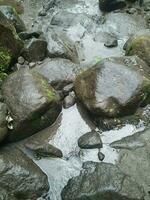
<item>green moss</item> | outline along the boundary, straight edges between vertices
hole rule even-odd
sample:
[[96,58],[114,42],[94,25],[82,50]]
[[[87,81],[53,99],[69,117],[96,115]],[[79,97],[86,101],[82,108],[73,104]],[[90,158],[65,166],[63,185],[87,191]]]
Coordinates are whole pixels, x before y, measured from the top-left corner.
[[95,59],[95,64],[99,63],[102,59],[101,57],[97,56]]
[[57,96],[53,88],[49,85],[47,81],[43,79],[42,82],[42,86],[44,89],[46,96],[52,101],[53,101],[57,100]]
[[5,72],[8,68],[10,64],[11,60],[11,55],[9,51],[7,49],[0,47],[0,72]]
[[133,39],[133,40],[129,46],[128,47],[126,51],[126,55],[131,55],[135,53],[135,51],[140,50],[141,51],[143,50],[139,47],[142,47],[144,43],[147,44],[149,44],[150,42],[150,37],[146,36],[140,36],[137,38]]

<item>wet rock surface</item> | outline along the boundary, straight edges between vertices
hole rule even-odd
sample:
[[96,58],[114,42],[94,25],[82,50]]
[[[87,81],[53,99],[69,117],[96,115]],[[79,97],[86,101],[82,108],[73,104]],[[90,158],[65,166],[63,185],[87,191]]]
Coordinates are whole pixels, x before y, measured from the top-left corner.
[[105,0],[99,0],[99,5],[101,10],[107,12],[111,12],[111,11],[123,8],[126,6],[126,1],[124,0],[111,0],[113,1]]
[[40,61],[44,60],[45,56],[46,58],[47,50],[47,44],[46,40],[41,38],[40,40],[40,38],[38,39],[34,38],[26,42],[26,44],[24,48],[21,53],[21,54],[27,61],[32,62],[36,61]]
[[1,72],[6,71],[7,71],[11,63],[12,62],[15,60],[20,53],[21,49],[23,48],[23,44],[21,40],[19,38],[14,27],[0,10],[0,70]]
[[46,157],[59,157],[61,158],[63,156],[61,150],[60,150],[52,145],[48,143],[43,143],[43,144],[36,142],[35,143],[32,141],[28,141],[25,145],[25,147],[33,152],[35,157],[37,158]]
[[15,28],[17,33],[22,32],[26,30],[24,23],[19,16],[13,7],[9,6],[0,6],[0,10],[9,21],[13,24]]
[[[125,54],[123,47],[126,41],[136,35],[139,37],[138,32],[149,27],[149,8],[147,0],[145,0],[141,8],[137,2],[127,2],[130,6],[120,10],[125,1],[105,1],[114,11],[106,14],[99,9],[99,1],[87,0],[61,0],[43,1],[27,0],[22,2],[24,6],[24,12],[21,16],[28,30],[19,33],[19,37],[26,43],[32,40],[39,40],[44,37],[48,46],[49,53],[43,56],[43,47],[35,48],[39,53],[34,56],[36,61],[29,61],[18,58],[18,53],[15,58],[17,63],[11,68],[21,74],[19,82],[14,76],[13,83],[9,85],[10,91],[9,95],[10,101],[7,99],[8,112],[6,118],[3,122],[9,129],[9,140],[16,124],[11,112],[16,113],[19,120],[29,117],[29,121],[21,122],[23,137],[31,136],[33,129],[35,134],[29,138],[13,144],[13,148],[19,147],[29,158],[22,166],[26,166],[31,158],[36,164],[35,167],[39,166],[47,175],[50,187],[48,194],[49,197],[43,195],[48,189],[43,189],[43,193],[36,193],[36,196],[24,196],[24,199],[33,199],[42,196],[40,199],[62,200],[61,195],[61,190],[66,191],[64,198],[77,198],[75,195],[83,189],[82,184],[77,186],[78,192],[72,197],[71,190],[63,189],[69,179],[77,180],[77,182],[86,176],[86,180],[80,181],[90,185],[84,188],[86,191],[92,187],[92,190],[102,194],[104,199],[136,199],[149,200],[150,183],[149,176],[149,139],[150,135],[148,130],[141,133],[149,124],[149,120],[150,112],[149,105],[143,108],[141,107],[134,115],[118,118],[107,118],[94,116],[86,110],[78,102],[70,101],[70,93],[74,92],[74,81],[77,75],[87,69],[103,60],[103,58],[114,57],[121,57]],[[45,85],[51,88],[48,83],[57,89],[61,100],[61,104],[65,103],[67,109],[62,109],[62,113],[60,113],[61,107],[60,102],[48,115],[49,103],[45,105],[44,100],[47,96],[44,91],[42,81],[29,81],[31,77],[36,77],[37,72],[44,76],[46,81]],[[78,139],[88,132],[93,130],[101,132],[101,141],[103,145],[101,149],[81,149],[78,145]],[[17,200],[22,198],[8,192],[4,184],[0,184],[0,199]],[[38,122],[35,126],[31,125],[31,121],[35,116],[37,105],[42,107],[38,111],[42,124]],[[148,103],[148,96],[142,98],[139,94],[139,100],[131,113],[135,111],[137,107],[141,106],[141,102]],[[38,174],[38,183],[32,179],[33,190],[32,195],[37,191],[36,186],[42,183],[40,177],[42,176]],[[106,183],[108,187],[113,184],[113,190],[102,193],[96,190],[99,186],[106,191],[104,187]],[[0,0],[0,6],[3,2],[8,5],[12,4],[17,8],[17,3],[13,0]],[[82,168],[82,164],[87,161],[93,161],[92,164],[84,164],[84,168],[79,178],[73,178],[79,175]],[[23,68],[31,68],[30,73],[32,74],[30,78],[25,78],[27,75]],[[45,56],[56,57],[52,59],[48,58],[39,63],[37,60],[45,59]],[[11,105],[11,111],[9,105],[14,97],[16,100],[15,104]],[[11,157],[15,157],[11,148],[7,152],[11,151]],[[17,171],[14,162],[11,169]],[[42,114],[50,124],[45,126],[45,119]],[[130,83],[128,76],[126,83],[124,86]],[[93,199],[94,194],[90,191],[91,198]],[[51,121],[52,117],[55,112],[55,119]],[[17,157],[22,157],[20,154],[16,153]],[[140,74],[144,73],[140,67]],[[107,73],[106,80],[110,79]],[[4,101],[3,94],[0,100]],[[138,82],[133,82],[133,87]],[[28,170],[33,174],[28,165]],[[1,118],[5,119],[3,113]],[[18,5],[20,9],[21,1]],[[42,58],[36,56],[40,54]],[[105,87],[106,91],[110,87]],[[29,125],[24,128],[24,124]],[[101,175],[97,176],[97,171]],[[24,147],[27,143],[28,148]],[[148,77],[149,69],[146,77]]]
[[0,103],[0,142],[2,142],[5,138],[6,137],[8,132],[6,119],[7,115],[7,108],[5,103]]
[[26,137],[48,126],[54,122],[61,111],[61,105],[59,101],[59,97],[55,90],[48,84],[46,79],[44,79],[40,74],[34,73],[29,70],[25,69],[26,70],[21,70],[10,75],[3,85],[3,92],[5,100],[9,108],[13,122],[13,129],[9,135],[8,140],[15,141]]
[[33,69],[33,72],[37,72],[39,73],[48,79],[48,81],[53,87],[57,89],[61,89],[68,84],[73,82],[76,76],[76,74],[78,70],[78,65],[77,65],[66,59],[61,59],[63,58],[56,59],[57,58],[53,59],[46,59],[42,64],[38,66]]
[[78,177],[74,178],[69,181],[67,185],[62,192],[62,199],[65,200],[72,200],[77,199],[82,200],[86,199],[88,200],[92,199],[99,200],[97,199],[109,200],[110,198],[113,200],[117,200],[115,199],[122,200],[120,199],[128,200],[133,199],[138,200],[142,200],[144,197],[143,189],[134,181],[131,177],[124,174],[115,166],[111,164],[105,163],[100,163],[88,162],[83,165],[83,169]]
[[80,137],[78,141],[78,144],[80,148],[87,149],[102,148],[102,142],[100,138],[100,134],[98,132],[94,131],[90,132],[89,132]]
[[142,59],[150,66],[150,61],[149,63],[150,57],[150,31],[145,31],[145,35],[143,32],[143,34],[141,33],[140,35],[140,33],[136,35],[129,39],[129,40],[126,50],[126,55],[130,55],[129,56],[133,55],[137,55]]
[[1,176],[0,181],[0,195],[1,199],[5,199],[8,200],[12,199],[16,200],[23,199],[31,199],[35,200],[39,197],[43,196],[48,192],[49,188],[47,177],[36,164],[23,153],[18,149],[16,148],[6,147],[8,148],[2,148],[0,151],[0,158],[1,162],[0,175]]
[[94,66],[79,75],[78,76],[75,81],[75,88],[76,94],[80,101],[86,106],[88,110],[97,115],[102,116],[112,117],[116,117],[120,115],[122,116],[128,114],[132,114],[138,107],[141,104],[147,99],[149,102],[149,92],[148,90],[150,81],[149,76],[150,71],[147,65],[141,60],[137,57],[122,57],[118,58],[109,58],[101,61]]

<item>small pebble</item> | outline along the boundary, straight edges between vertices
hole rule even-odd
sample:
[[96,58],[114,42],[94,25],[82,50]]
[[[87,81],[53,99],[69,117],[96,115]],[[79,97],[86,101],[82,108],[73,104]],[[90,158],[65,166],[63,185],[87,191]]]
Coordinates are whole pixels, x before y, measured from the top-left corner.
[[74,85],[75,84],[71,83],[67,85],[63,88],[63,92],[65,96],[69,94],[69,91],[70,93],[73,89]]
[[32,68],[33,68],[37,65],[36,64],[35,62],[31,62],[30,64],[29,62],[29,67]]
[[18,56],[18,63],[22,65],[24,64],[25,60],[21,55],[19,58]]
[[100,161],[103,161],[105,157],[105,155],[101,152],[99,150],[98,155],[98,157]]
[[65,97],[63,103],[63,107],[66,109],[74,105],[75,103],[75,96],[74,92],[72,92],[67,96]]

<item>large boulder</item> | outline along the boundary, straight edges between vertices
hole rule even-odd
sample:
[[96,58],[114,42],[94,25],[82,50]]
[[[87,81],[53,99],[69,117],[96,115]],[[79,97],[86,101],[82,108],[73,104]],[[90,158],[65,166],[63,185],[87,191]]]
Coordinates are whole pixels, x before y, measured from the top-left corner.
[[38,65],[32,70],[39,73],[44,76],[44,77],[48,79],[48,81],[51,85],[57,89],[61,89],[66,85],[74,81],[76,74],[78,70],[78,65],[73,63],[66,59],[59,58],[55,59],[47,59],[40,65]]
[[27,40],[23,49],[21,53],[22,55],[27,61],[32,62],[40,61],[44,60],[45,56],[46,58],[47,52],[47,43],[45,39],[43,38],[32,38],[31,40]]
[[12,74],[8,77],[4,83],[3,88],[3,92],[6,103],[10,111],[10,115],[13,120],[12,129],[8,137],[8,141],[13,141],[24,138],[50,125],[55,121],[61,110],[61,106],[58,95],[54,89],[47,83],[47,80],[37,73],[26,69],[25,70],[21,70]]
[[83,168],[79,176],[76,177],[69,180],[68,184],[65,187],[62,192],[62,200],[101,200],[134,200],[143,200],[144,196],[143,188],[138,185],[131,177],[121,172],[118,168],[118,167],[112,164],[105,163],[101,163],[87,162],[88,163],[84,163]]
[[126,1],[124,0],[99,0],[99,6],[102,11],[108,12],[118,9],[124,8],[126,5]]
[[69,59],[70,60],[75,63],[79,63],[78,53],[77,52],[76,48],[74,44],[68,37],[65,32],[60,31],[56,29],[57,30],[55,30],[50,27],[49,27],[46,33],[46,38],[48,42],[48,56],[52,58],[56,58],[56,57]]
[[11,62],[18,57],[23,46],[23,44],[22,42],[17,35],[16,31],[14,27],[9,21],[2,13],[0,10],[0,72],[2,71],[6,71],[8,68]]
[[14,26],[16,30],[17,33],[22,32],[26,30],[24,23],[19,16],[16,11],[15,8],[14,8],[10,6],[0,6],[0,10],[5,16]]
[[29,158],[22,152],[18,149],[14,147],[8,147],[6,148],[2,148],[0,151],[0,182],[0,199],[5,200],[23,200],[30,199],[35,200],[39,197],[45,196],[49,189],[49,186],[47,177],[37,165]]
[[140,57],[142,59],[150,66],[150,31],[146,30],[148,31],[145,30],[144,32],[140,32],[134,36],[129,39],[126,46],[126,54],[127,56],[136,55]]
[[7,135],[8,130],[7,127],[7,123],[6,119],[7,117],[7,108],[5,103],[1,103],[0,101],[0,143],[4,140]]
[[149,94],[150,96],[150,69],[142,60],[135,56],[131,57],[118,57],[107,58],[101,61],[94,66],[78,75],[75,81],[75,88],[76,94],[78,98],[86,107],[90,111],[98,116],[113,117],[123,116],[134,113],[138,106],[145,103],[149,103],[150,99]]

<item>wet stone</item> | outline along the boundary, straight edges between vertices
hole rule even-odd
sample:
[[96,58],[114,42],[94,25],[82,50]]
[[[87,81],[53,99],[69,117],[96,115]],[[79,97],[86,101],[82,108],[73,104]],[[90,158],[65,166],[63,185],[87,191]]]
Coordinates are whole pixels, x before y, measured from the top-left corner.
[[145,146],[145,142],[140,139],[139,136],[143,133],[136,133],[132,135],[124,138],[120,140],[114,142],[110,144],[111,147],[117,149],[123,149],[134,150],[138,148],[141,148]]
[[98,157],[100,161],[103,161],[105,157],[105,155],[101,152],[99,150],[98,155]]
[[62,200],[95,200],[101,200],[99,199],[106,200],[133,200],[131,199],[138,200],[143,200],[143,199],[145,195],[143,191],[143,188],[129,176],[121,172],[118,167],[112,164],[106,163],[100,162],[102,163],[89,162],[87,162],[83,164],[83,169],[80,173],[80,175],[69,180],[67,184],[63,190],[61,194],[62,196]]
[[25,143],[25,147],[33,152],[33,153],[36,158],[47,157],[59,157],[59,158],[63,157],[63,155],[60,149],[59,149],[52,145],[48,143],[41,143],[43,142],[39,143],[37,140],[37,142],[33,140]]
[[117,39],[113,38],[109,38],[104,44],[104,46],[109,48],[116,47],[118,46],[118,42]]
[[17,35],[19,35],[20,39],[25,40],[27,40],[33,38],[39,38],[39,37],[41,34],[41,32],[21,32]]
[[73,89],[74,85],[75,84],[71,83],[67,85],[63,88],[63,92],[65,96],[69,94],[69,91],[70,93]]
[[63,105],[64,108],[68,108],[74,105],[76,100],[75,99],[75,93],[74,92],[70,92],[72,93],[68,93],[70,94],[64,98]]
[[25,60],[24,58],[20,56],[19,58],[18,56],[18,63],[22,65],[24,64]]
[[102,148],[103,144],[102,146],[102,143],[99,133],[95,131],[90,131],[92,132],[89,132],[80,137],[78,141],[78,146],[83,149],[91,149],[98,148]]
[[7,146],[9,147],[1,148],[0,153],[1,166],[0,169],[0,199],[11,200],[30,199],[35,200],[46,195],[49,189],[48,179],[47,177],[39,167],[29,158],[21,151],[17,148],[13,146],[13,147]]

